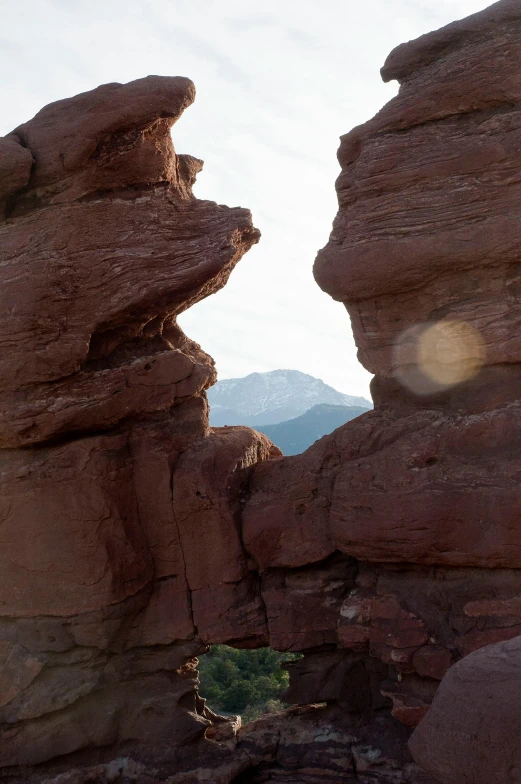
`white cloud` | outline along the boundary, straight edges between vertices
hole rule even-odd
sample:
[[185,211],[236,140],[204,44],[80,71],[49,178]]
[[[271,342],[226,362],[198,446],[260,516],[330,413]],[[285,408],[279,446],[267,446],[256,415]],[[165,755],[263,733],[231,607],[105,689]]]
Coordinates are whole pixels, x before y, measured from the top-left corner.
[[175,148],[206,160],[196,191],[197,195],[223,203],[250,207],[264,238],[240,263],[225,289],[180,317],[184,330],[215,357],[221,376],[239,376],[253,371],[290,367],[315,375],[348,393],[367,394],[369,376],[358,363],[346,311],[319,290],[310,274],[315,254],[326,243],[336,207],[334,184],[337,174],[336,151],[339,136],[372,116],[397,88],[380,82],[379,70],[390,50],[397,44],[488,6],[481,0],[329,0],[263,0],[262,5],[238,0],[27,0],[22,4],[4,4],[0,65],[5,78],[0,86],[0,135],[31,117],[46,103],[112,81],[126,82],[151,73],[189,76],[197,84],[197,100],[173,129]]

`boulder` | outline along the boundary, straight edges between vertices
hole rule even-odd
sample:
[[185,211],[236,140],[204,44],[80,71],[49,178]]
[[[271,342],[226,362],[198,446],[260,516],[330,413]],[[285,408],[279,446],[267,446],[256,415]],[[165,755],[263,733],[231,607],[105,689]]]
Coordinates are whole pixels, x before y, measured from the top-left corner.
[[500,784],[521,782],[521,748],[519,744],[520,726],[519,704],[521,699],[521,636],[508,641],[486,646],[470,654],[451,668],[441,683],[431,708],[412,736],[410,746],[416,761],[441,784]]

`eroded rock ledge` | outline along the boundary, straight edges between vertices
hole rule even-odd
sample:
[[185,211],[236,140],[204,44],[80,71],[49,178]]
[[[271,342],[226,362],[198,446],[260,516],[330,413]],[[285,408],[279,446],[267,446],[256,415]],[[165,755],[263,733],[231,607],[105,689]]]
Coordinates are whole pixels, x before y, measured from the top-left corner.
[[[259,237],[248,212],[197,200],[190,190],[202,162],[174,151],[169,130],[195,95],[189,79],[152,76],[126,85],[113,84],[51,105],[0,141],[1,283],[0,476],[0,779],[16,784],[255,782],[416,784],[520,781],[515,716],[521,609],[519,275],[520,242],[518,220],[521,123],[521,10],[517,2],[502,0],[490,9],[394,50],[383,69],[384,78],[401,81],[400,93],[374,119],[343,137],[340,150],[339,211],[329,243],[316,260],[318,284],[347,305],[363,364],[374,373],[375,409],[326,437],[300,456],[285,459],[265,437],[245,427],[210,429],[204,390],[215,381],[214,361],[175,324],[178,313],[223,286],[235,264]],[[293,665],[285,699],[296,707],[240,728],[236,719],[215,716],[197,692],[197,657],[212,643],[305,652]],[[475,753],[488,703],[508,724],[508,732],[482,732],[490,755]],[[473,735],[457,733],[467,721],[477,728]]]

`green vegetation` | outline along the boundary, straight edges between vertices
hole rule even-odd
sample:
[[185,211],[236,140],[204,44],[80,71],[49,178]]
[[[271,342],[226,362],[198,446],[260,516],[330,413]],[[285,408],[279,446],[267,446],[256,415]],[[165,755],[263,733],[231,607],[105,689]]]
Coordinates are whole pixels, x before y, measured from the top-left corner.
[[265,713],[272,713],[288,707],[280,701],[280,694],[289,684],[289,674],[279,666],[283,662],[300,658],[300,654],[280,653],[268,648],[253,650],[240,650],[221,645],[214,645],[207,654],[200,657],[199,663],[200,685],[199,689],[201,696],[207,699],[209,708],[219,714],[240,714],[244,723],[254,719]]

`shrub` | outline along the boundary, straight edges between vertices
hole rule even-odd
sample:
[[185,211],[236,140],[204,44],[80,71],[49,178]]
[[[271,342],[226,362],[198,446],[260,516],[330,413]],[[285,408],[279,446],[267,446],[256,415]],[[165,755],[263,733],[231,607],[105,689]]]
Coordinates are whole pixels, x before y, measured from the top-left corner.
[[280,667],[281,663],[299,658],[301,654],[280,653],[268,648],[253,650],[241,650],[222,645],[215,645],[210,649],[209,653],[200,658],[199,666],[200,684],[199,690],[202,697],[206,698],[209,706],[215,713],[228,714],[241,714],[244,723],[258,717],[264,713],[272,713],[284,709],[285,705],[280,700],[280,694],[289,685],[289,677],[287,672]]

